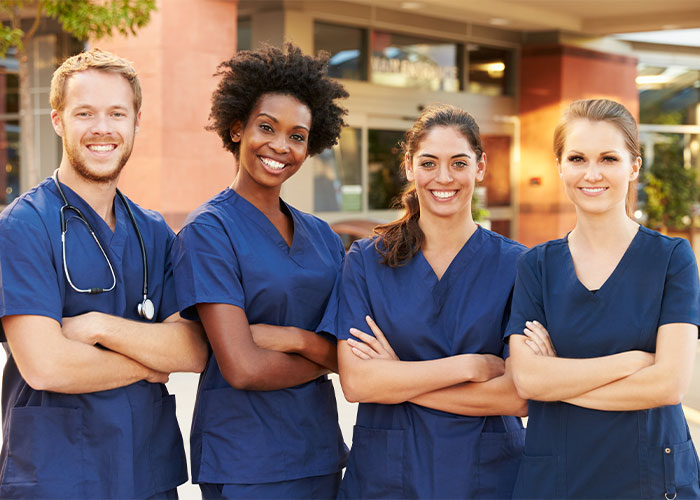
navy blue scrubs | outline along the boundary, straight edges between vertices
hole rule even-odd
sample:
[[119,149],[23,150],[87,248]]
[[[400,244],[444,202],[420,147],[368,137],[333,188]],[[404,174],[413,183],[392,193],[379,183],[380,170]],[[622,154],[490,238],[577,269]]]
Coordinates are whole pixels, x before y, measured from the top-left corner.
[[[283,208],[293,219],[294,237],[290,248],[269,219],[254,206],[231,189],[226,189],[193,212],[178,235],[173,250],[177,299],[183,315],[197,320],[196,303],[222,303],[238,306],[244,310],[249,322],[298,327],[308,330],[326,329],[320,323],[342,263],[344,250],[339,237],[320,219],[301,212],[281,202]],[[251,391],[235,389],[226,382],[212,353],[200,381],[191,434],[192,477],[194,483],[230,484],[223,493],[229,497],[267,496],[264,486],[250,489],[249,485],[269,483],[271,492],[282,491],[272,483],[289,482],[310,477],[333,475],[332,482],[325,477],[318,480],[332,485],[344,465],[347,452],[338,425],[336,403],[332,382],[325,376],[298,386],[272,391]],[[298,498],[305,498],[309,489],[304,487],[287,493]],[[335,496],[335,487],[323,493],[324,498]]]
[[[641,226],[623,257],[611,275],[597,292],[589,291],[577,278],[566,238],[542,244],[525,253],[519,263],[511,316],[506,335],[521,334],[527,320],[538,320],[547,328],[558,356],[568,358],[600,357],[630,350],[655,351],[658,327],[670,323],[700,324],[700,291],[697,266],[690,246],[686,240],[666,237]],[[680,405],[659,407],[640,411],[602,411],[580,407],[561,402],[530,401],[525,453],[515,487],[514,498],[611,498],[638,499],[672,497],[676,491],[678,498],[700,498],[698,471],[700,464]]]
[[[402,361],[430,360],[466,353],[503,355],[502,335],[507,321],[509,303],[515,277],[517,256],[524,250],[524,246],[479,227],[454,259],[439,281],[421,251],[402,267],[393,268],[382,264],[372,238],[355,242],[347,255],[340,287],[337,339],[350,339],[349,328],[355,327],[369,333],[364,316],[369,315],[375,320]],[[407,402],[399,405],[360,403],[348,466],[340,490],[339,498],[509,498],[524,443],[524,431],[519,418],[508,416],[470,417],[427,408]]]
[[[121,388],[85,394],[66,394],[33,390],[21,376],[2,330],[0,338],[9,355],[4,371],[2,393],[3,441],[0,457],[0,498],[145,498],[171,490],[188,479],[182,438],[176,420],[174,396],[169,395],[164,385],[141,381]],[[0,289],[5,305],[4,315],[41,315],[57,320],[91,311],[97,311],[139,321],[136,305],[142,300],[142,260],[137,236],[122,201],[115,199],[116,226],[113,232],[88,204],[67,186],[62,186],[68,201],[80,209],[93,227],[113,266],[117,281],[114,291],[94,295],[75,292],[64,277],[59,212],[63,203],[52,180],[48,179],[7,206],[0,216],[0,261],[2,269]],[[143,237],[148,256],[149,295],[155,306],[157,322],[177,312],[171,268],[167,256],[174,236],[160,215],[130,203]],[[108,265],[85,226],[72,211],[67,211],[66,260],[71,277],[77,287],[110,287],[112,280]]]

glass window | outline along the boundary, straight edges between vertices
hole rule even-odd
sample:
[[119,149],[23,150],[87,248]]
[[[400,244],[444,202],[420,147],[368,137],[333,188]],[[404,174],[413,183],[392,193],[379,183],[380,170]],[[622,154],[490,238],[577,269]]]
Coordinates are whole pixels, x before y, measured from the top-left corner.
[[314,25],[314,46],[316,51],[323,50],[330,53],[328,72],[329,76],[336,78],[367,80],[367,62],[366,33],[364,29],[317,22]]
[[506,95],[512,94],[510,72],[512,68],[512,52],[506,49],[482,46],[475,44],[467,44],[466,48],[468,55],[468,84],[467,88],[469,92],[493,96]]
[[413,36],[395,34],[384,32],[376,31],[371,34],[371,82],[379,84],[399,87],[420,88],[453,92],[459,91],[458,45],[453,43],[429,40]]
[[639,64],[636,81],[640,98],[640,123],[653,124],[700,124],[699,108],[700,98],[700,70],[679,66],[672,66],[664,67]]
[[368,180],[369,186],[368,193],[370,210],[382,210],[392,208],[394,202],[400,195],[405,183],[405,178],[401,173],[399,143],[404,139],[404,132],[392,130],[375,130],[369,129],[368,134]]
[[242,18],[238,19],[237,26],[237,50],[251,50],[252,42],[252,27],[250,18]]
[[19,174],[20,162],[19,91],[18,66],[14,50],[10,50],[4,59],[0,59],[0,204],[8,204],[19,195]]
[[316,156],[314,166],[314,211],[362,211],[361,152],[361,130],[354,128],[344,128],[341,133],[338,144]]

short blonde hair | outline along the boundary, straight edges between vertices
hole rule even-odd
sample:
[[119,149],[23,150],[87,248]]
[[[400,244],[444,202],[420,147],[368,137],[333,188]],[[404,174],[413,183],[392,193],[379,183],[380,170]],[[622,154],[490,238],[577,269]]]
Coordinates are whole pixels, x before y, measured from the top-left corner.
[[142,102],[142,95],[137,73],[130,62],[111,53],[97,48],[94,48],[66,59],[53,73],[50,90],[50,102],[52,109],[61,112],[65,105],[65,89],[67,81],[73,74],[91,69],[119,74],[125,78],[131,86],[134,96],[134,104],[136,113],[140,110]]

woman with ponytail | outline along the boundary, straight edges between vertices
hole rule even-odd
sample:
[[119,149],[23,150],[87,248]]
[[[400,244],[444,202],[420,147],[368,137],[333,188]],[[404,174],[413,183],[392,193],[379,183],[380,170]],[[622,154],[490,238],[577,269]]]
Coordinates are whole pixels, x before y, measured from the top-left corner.
[[524,431],[519,416],[525,414],[525,402],[517,396],[503,351],[502,334],[506,323],[518,256],[525,247],[476,225],[470,211],[475,183],[483,179],[486,162],[476,121],[467,113],[452,106],[440,105],[428,108],[407,133],[403,145],[403,170],[410,184],[402,196],[405,215],[397,221],[376,228],[374,237],[354,243],[346,258],[339,288],[337,325],[339,373],[343,390],[348,401],[360,402],[350,458],[340,492],[340,498],[510,498],[524,441]]

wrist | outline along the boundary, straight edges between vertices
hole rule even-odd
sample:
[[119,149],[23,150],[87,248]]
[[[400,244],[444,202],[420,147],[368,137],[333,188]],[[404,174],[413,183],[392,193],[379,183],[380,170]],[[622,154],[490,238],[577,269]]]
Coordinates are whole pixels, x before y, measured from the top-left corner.
[[308,345],[308,341],[307,332],[300,328],[294,327],[291,332],[292,339],[291,352],[298,354],[302,354],[307,351]]

